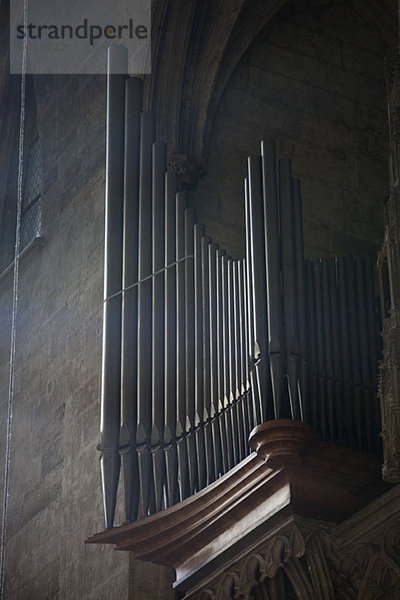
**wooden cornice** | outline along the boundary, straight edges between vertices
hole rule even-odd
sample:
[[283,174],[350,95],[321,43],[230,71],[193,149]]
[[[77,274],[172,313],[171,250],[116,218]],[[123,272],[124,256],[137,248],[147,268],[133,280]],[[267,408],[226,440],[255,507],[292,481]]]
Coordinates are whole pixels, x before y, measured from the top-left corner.
[[250,438],[250,444],[258,450],[220,479],[194,496],[160,513],[98,533],[87,542],[114,544],[117,550],[129,550],[136,558],[176,567],[178,589],[186,590],[213,573],[234,556],[241,554],[277,527],[296,516],[331,523],[339,523],[356,512],[387,489],[380,481],[380,458],[319,441],[310,428],[298,422],[282,420],[266,423],[255,429]]

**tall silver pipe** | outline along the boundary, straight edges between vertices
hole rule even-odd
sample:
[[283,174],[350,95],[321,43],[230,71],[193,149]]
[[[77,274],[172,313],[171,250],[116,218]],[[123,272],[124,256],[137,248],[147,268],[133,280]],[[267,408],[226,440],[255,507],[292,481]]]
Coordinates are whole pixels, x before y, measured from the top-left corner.
[[202,290],[202,254],[201,241],[204,234],[204,226],[196,224],[194,228],[194,311],[195,354],[195,433],[197,453],[198,477],[199,488],[201,489],[206,486],[207,482],[206,464],[205,443],[203,420],[204,418],[204,371],[203,348],[203,313]]
[[304,270],[304,249],[302,199],[299,179],[293,177],[292,182],[292,191],[293,213],[294,235],[296,282],[296,308],[298,339],[299,357],[299,400],[302,419],[306,421],[307,417],[308,372],[307,355],[307,341],[306,318],[305,295]]
[[194,237],[195,215],[193,209],[185,209],[185,216],[185,323],[186,377],[186,439],[188,456],[189,476],[189,485],[191,494],[195,493],[197,486],[197,457],[196,444],[194,432],[195,422],[195,346],[194,295]]
[[252,428],[252,424],[250,418],[251,414],[251,410],[249,398],[248,357],[248,345],[247,322],[246,306],[247,302],[246,295],[246,272],[245,259],[239,260],[239,282],[240,314],[240,342],[241,356],[242,388],[241,392],[242,396],[242,415],[244,426],[244,451],[246,456],[248,452],[248,445],[247,441]]
[[275,145],[273,141],[263,141],[261,145],[263,181],[264,227],[267,283],[267,305],[270,365],[275,418],[282,417],[282,390],[284,349],[282,303],[281,286],[281,261],[279,209],[277,182]]
[[230,469],[234,466],[233,447],[233,431],[230,407],[231,406],[230,383],[230,367],[229,336],[230,332],[229,313],[229,305],[228,307],[229,298],[228,265],[229,257],[225,254],[222,258],[222,311],[223,333],[223,378],[224,384],[223,388],[224,392],[223,396],[224,416],[226,431],[226,445],[228,468]]
[[[160,306],[160,310],[164,317],[163,327],[165,332],[165,348],[154,348],[154,351],[161,354],[163,363],[162,370],[164,381],[164,396],[159,398],[159,402],[163,405],[165,418],[164,427],[166,438],[165,442],[169,444],[174,440],[177,417],[177,312],[177,289],[176,268],[175,264],[177,247],[177,178],[175,173],[167,172],[165,179],[165,240],[164,263],[165,272],[163,276],[165,287],[165,306]],[[166,453],[168,478],[168,491],[171,502],[176,496],[176,479],[177,473],[174,449],[170,445],[170,450]],[[181,237],[183,232],[179,232]]]
[[221,439],[218,415],[218,337],[217,310],[217,255],[218,245],[212,242],[208,247],[209,296],[210,348],[210,413],[212,434],[214,457],[214,472],[216,477],[223,472],[222,464],[221,443]]
[[246,303],[248,339],[247,350],[248,351],[247,362],[251,389],[252,409],[252,422],[254,427],[262,422],[262,413],[260,392],[256,375],[255,361],[260,357],[255,356],[255,333],[254,310],[254,295],[252,273],[252,268],[253,250],[251,224],[248,180],[246,178],[244,184],[245,206],[246,246]]
[[229,412],[232,423],[233,441],[233,464],[236,465],[240,461],[239,454],[239,428],[237,410],[236,368],[235,312],[234,303],[234,261],[230,258],[228,261],[228,325],[229,342],[228,346],[229,358],[229,377],[230,399],[231,404]]
[[266,308],[267,304],[266,271],[265,254],[258,249],[265,247],[264,228],[263,193],[262,184],[262,171],[261,156],[249,156],[248,161],[249,208],[251,243],[251,260],[249,264],[251,271],[253,298],[254,306],[253,310],[255,329],[255,346],[251,350],[254,358],[260,361],[256,368],[258,372],[261,397],[261,420],[273,417],[273,406],[271,402],[269,352],[267,314]]
[[238,352],[237,356],[238,364],[238,376],[239,396],[243,396],[246,389],[246,380],[245,357],[244,322],[244,298],[243,275],[243,259],[236,261],[237,279],[237,310],[238,332]]
[[107,86],[106,174],[105,221],[104,301],[103,322],[103,346],[101,402],[100,459],[106,528],[113,526],[120,467],[119,442],[120,428],[121,338],[121,310],[122,302],[121,295],[110,297],[120,292],[122,285],[124,172],[124,125],[125,103],[125,81],[127,77],[127,67],[128,57],[126,48],[116,45],[108,49]]
[[217,317],[216,316],[217,338],[217,380],[218,400],[217,404],[219,428],[221,443],[221,449],[222,469],[225,474],[229,469],[227,447],[227,434],[224,407],[224,357],[225,351],[224,328],[223,278],[222,264],[225,254],[225,250],[221,249],[217,249],[216,254],[216,284],[217,288],[216,295]]
[[289,159],[280,159],[279,164],[279,186],[281,250],[282,260],[282,280],[286,358],[286,366],[291,412],[292,419],[301,419],[302,415],[298,391],[298,377],[299,349],[296,308],[296,287],[295,238],[293,209],[291,164]]
[[244,421],[242,412],[243,400],[242,390],[241,355],[242,346],[241,345],[241,329],[240,306],[240,291],[239,287],[240,273],[240,261],[234,261],[233,266],[233,296],[234,318],[234,345],[236,372],[235,392],[236,396],[236,401],[235,408],[238,427],[238,438],[237,442],[238,452],[238,461],[244,460],[244,450],[246,442],[244,431]]
[[150,277],[152,270],[152,147],[155,136],[155,120],[153,114],[146,112],[142,114],[141,127],[141,146],[139,212],[139,252],[138,325],[138,409],[137,442],[141,488],[141,500],[144,513],[154,512],[155,504],[150,447],[152,422],[151,408],[152,388],[152,282]]
[[182,191],[177,193],[176,208],[176,258],[178,262],[177,267],[176,293],[177,353],[177,371],[176,375],[177,395],[176,420],[175,433],[171,427],[172,415],[167,416],[165,441],[172,446],[166,450],[169,503],[174,504],[178,491],[175,487],[178,480],[177,470],[179,465],[179,491],[181,500],[189,495],[189,488],[187,454],[185,435],[186,417],[186,362],[185,339],[185,264],[184,260],[185,252],[185,230],[184,213],[186,206],[186,192]]
[[236,379],[237,375],[236,366],[235,327],[235,317],[234,294],[234,262],[231,257],[228,262],[228,317],[229,329],[228,327],[229,341],[228,349],[229,357],[229,378],[230,400],[232,402],[237,399],[237,383]]
[[256,424],[253,420],[253,412],[252,393],[250,379],[249,350],[249,322],[248,305],[249,307],[248,294],[247,265],[247,259],[243,259],[242,263],[243,299],[242,306],[243,304],[243,314],[244,352],[244,357],[243,370],[245,374],[245,401],[244,406],[247,417],[248,428],[247,429],[248,433],[246,437],[246,444],[250,433]]
[[[164,358],[165,334],[164,303],[168,295],[167,282],[162,270],[168,261],[166,257],[169,233],[165,224],[168,218],[167,211],[171,210],[168,204],[173,204],[172,211],[175,220],[175,189],[169,189],[168,182],[166,187],[166,147],[164,143],[158,141],[153,144],[152,179],[152,328],[152,397],[151,447],[153,474],[153,482],[155,494],[155,510],[159,511],[162,507],[165,478],[165,469],[163,449],[164,410],[165,380],[164,374],[165,364]],[[175,231],[171,231],[173,245],[175,240]]]
[[204,398],[203,421],[205,444],[207,485],[215,480],[212,428],[211,427],[211,364],[210,341],[210,296],[209,257],[209,247],[211,243],[211,239],[204,236],[201,241],[202,277],[202,302],[203,324],[203,394]]
[[[122,339],[121,392],[121,430],[120,441],[124,482],[125,508],[126,519],[132,521],[137,518],[139,502],[139,475],[136,445],[137,401],[137,331],[138,309],[138,290],[136,285],[122,294]],[[123,289],[127,288],[138,281],[138,237],[140,146],[140,120],[143,89],[142,80],[130,77],[126,82],[125,123],[125,158],[124,181],[124,217],[123,240]]]

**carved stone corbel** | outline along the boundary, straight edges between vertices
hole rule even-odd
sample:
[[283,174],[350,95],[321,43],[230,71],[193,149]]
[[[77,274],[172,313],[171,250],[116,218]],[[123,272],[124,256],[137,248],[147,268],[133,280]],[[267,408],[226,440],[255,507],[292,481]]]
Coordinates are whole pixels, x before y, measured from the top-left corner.
[[193,161],[189,159],[186,155],[177,153],[169,153],[167,157],[167,166],[168,170],[177,173],[179,183],[181,188],[186,189],[191,189],[196,186],[197,182],[204,173],[203,169]]

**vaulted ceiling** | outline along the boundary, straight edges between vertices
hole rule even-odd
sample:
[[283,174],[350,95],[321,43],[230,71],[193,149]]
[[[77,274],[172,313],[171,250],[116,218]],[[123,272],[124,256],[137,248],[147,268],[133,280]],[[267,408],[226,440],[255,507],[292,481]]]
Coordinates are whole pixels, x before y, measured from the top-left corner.
[[[171,0],[156,0],[153,7],[153,75],[146,84],[146,106],[157,111],[159,136],[167,141],[169,149],[187,156],[198,165],[205,164],[209,137],[218,105],[226,85],[238,63],[257,35],[280,9],[295,10],[299,2],[308,7],[338,4],[336,0]],[[397,33],[397,14],[396,0],[347,0],[362,18],[378,30],[390,47],[394,46]]]

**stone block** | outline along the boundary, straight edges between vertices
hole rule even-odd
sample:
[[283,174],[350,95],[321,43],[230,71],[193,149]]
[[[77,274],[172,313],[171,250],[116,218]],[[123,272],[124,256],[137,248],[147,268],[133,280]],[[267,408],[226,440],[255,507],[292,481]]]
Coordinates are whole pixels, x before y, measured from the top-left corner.
[[385,77],[384,62],[382,55],[365,48],[344,42],[342,47],[343,49],[343,65],[345,69],[371,76],[381,81]]
[[263,38],[267,43],[283,49],[290,49],[295,53],[297,57],[306,56],[313,57],[320,56],[323,61],[341,65],[342,61],[342,48],[340,38],[336,39],[332,36],[326,36],[321,31],[317,31],[301,26],[300,17],[295,24],[289,20],[280,22],[266,28]]

